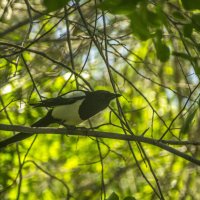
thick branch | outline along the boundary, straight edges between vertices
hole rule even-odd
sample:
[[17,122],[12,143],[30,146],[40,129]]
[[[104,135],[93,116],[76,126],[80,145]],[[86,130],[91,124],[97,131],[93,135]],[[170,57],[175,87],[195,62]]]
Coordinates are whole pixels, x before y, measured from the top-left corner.
[[102,138],[114,139],[128,141],[132,141],[141,142],[157,146],[167,151],[185,159],[200,166],[200,160],[198,160],[169,146],[166,144],[179,145],[200,145],[200,142],[177,141],[163,140],[157,140],[141,136],[130,135],[126,135],[115,133],[106,132],[96,131],[90,129],[82,128],[77,128],[73,129],[69,128],[50,128],[44,127],[46,128],[36,127],[30,127],[14,125],[10,125],[0,124],[0,130],[9,131],[23,132],[29,134],[34,134],[32,133],[39,134],[63,134],[77,136],[86,136]]

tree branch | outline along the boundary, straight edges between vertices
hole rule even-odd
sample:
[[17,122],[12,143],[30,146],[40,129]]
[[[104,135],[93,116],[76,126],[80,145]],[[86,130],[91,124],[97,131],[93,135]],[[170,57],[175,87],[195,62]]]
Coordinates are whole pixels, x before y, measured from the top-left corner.
[[61,128],[33,127],[29,127],[16,125],[12,125],[0,124],[0,130],[8,131],[12,131],[23,132],[29,134],[34,134],[32,133],[39,134],[63,134],[75,136],[87,136],[100,138],[117,139],[117,140],[132,141],[140,142],[153,145],[161,148],[182,158],[200,166],[200,160],[195,159],[195,158],[167,145],[167,144],[176,145],[200,145],[200,142],[179,141],[165,140],[158,140],[145,137],[141,136],[131,135],[127,135],[116,133],[105,132],[90,130],[92,129],[80,128]]

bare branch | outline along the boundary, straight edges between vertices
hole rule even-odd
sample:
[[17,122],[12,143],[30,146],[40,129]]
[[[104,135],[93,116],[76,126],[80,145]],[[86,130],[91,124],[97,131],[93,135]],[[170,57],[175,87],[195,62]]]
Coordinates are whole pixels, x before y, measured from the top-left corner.
[[[87,136],[101,138],[115,139],[119,140],[130,141],[140,142],[153,145],[161,148],[180,157],[184,158],[184,159],[189,161],[200,166],[200,160],[198,160],[178,150],[167,145],[166,144],[187,145],[189,145],[189,142],[185,141],[184,142],[178,141],[157,140],[141,136],[131,135],[123,135],[123,134],[107,132],[95,131],[89,129],[83,128],[74,128],[76,129],[68,128],[58,128],[34,127],[30,127],[15,125],[10,125],[0,124],[0,130],[9,131],[13,131],[24,132],[28,134],[34,134],[32,133],[39,134],[64,134],[74,136]],[[200,145],[200,142],[196,143],[192,141],[191,145]]]

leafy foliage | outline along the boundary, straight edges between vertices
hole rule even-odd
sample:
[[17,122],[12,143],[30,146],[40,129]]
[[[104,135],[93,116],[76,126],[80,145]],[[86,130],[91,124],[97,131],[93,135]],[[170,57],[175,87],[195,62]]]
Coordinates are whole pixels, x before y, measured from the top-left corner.
[[[142,40],[146,40],[152,38],[156,38],[156,40],[158,40],[162,39],[162,35],[157,35],[156,32],[162,32],[163,25],[167,25],[166,21],[167,21],[166,17],[162,11],[161,8],[162,8],[162,4],[158,4],[150,9],[148,8],[149,4],[149,2],[145,0],[139,1],[128,1],[125,5],[124,1],[119,0],[119,1],[114,2],[110,0],[106,0],[99,6],[103,9],[115,14],[122,14],[127,15],[127,16],[130,20],[130,26],[132,33],[140,39]],[[155,46],[157,53],[157,58],[163,62],[167,61],[169,58],[169,48],[163,43],[157,42],[156,46]]]
[[68,0],[60,0],[56,1],[52,0],[44,0],[44,2],[43,2],[45,6],[49,12],[54,11],[63,7],[70,1]]
[[[191,161],[199,159],[199,79],[200,75],[199,64],[200,39],[199,35],[200,25],[199,4],[195,1],[150,1],[144,0],[66,1],[50,1],[26,0],[10,1],[2,0],[0,6],[0,123],[5,124],[30,126],[48,111],[44,108],[32,108],[29,104],[47,98],[51,98],[75,89],[93,90],[102,89],[123,94],[118,101],[113,101],[108,109],[80,125],[87,128],[96,129],[101,132],[135,135],[151,139],[156,143],[150,144],[131,141],[104,139],[93,137],[84,137],[48,134],[41,134],[1,149],[0,164],[0,199],[66,199],[70,200],[107,199],[199,199],[199,168]],[[165,141],[161,144],[173,150],[173,154],[155,145],[161,138]],[[10,137],[12,132],[1,131],[0,140]],[[178,157],[177,151],[190,158],[191,162]]]
[[193,0],[189,1],[185,0],[181,0],[184,8],[188,10],[191,10],[200,9],[200,2],[198,1]]

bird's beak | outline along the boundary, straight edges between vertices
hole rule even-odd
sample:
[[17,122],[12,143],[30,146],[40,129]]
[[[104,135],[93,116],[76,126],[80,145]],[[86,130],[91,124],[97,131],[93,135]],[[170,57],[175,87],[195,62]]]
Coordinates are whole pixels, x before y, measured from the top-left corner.
[[115,94],[113,93],[111,98],[113,98],[111,99],[117,98],[123,95],[119,94]]

